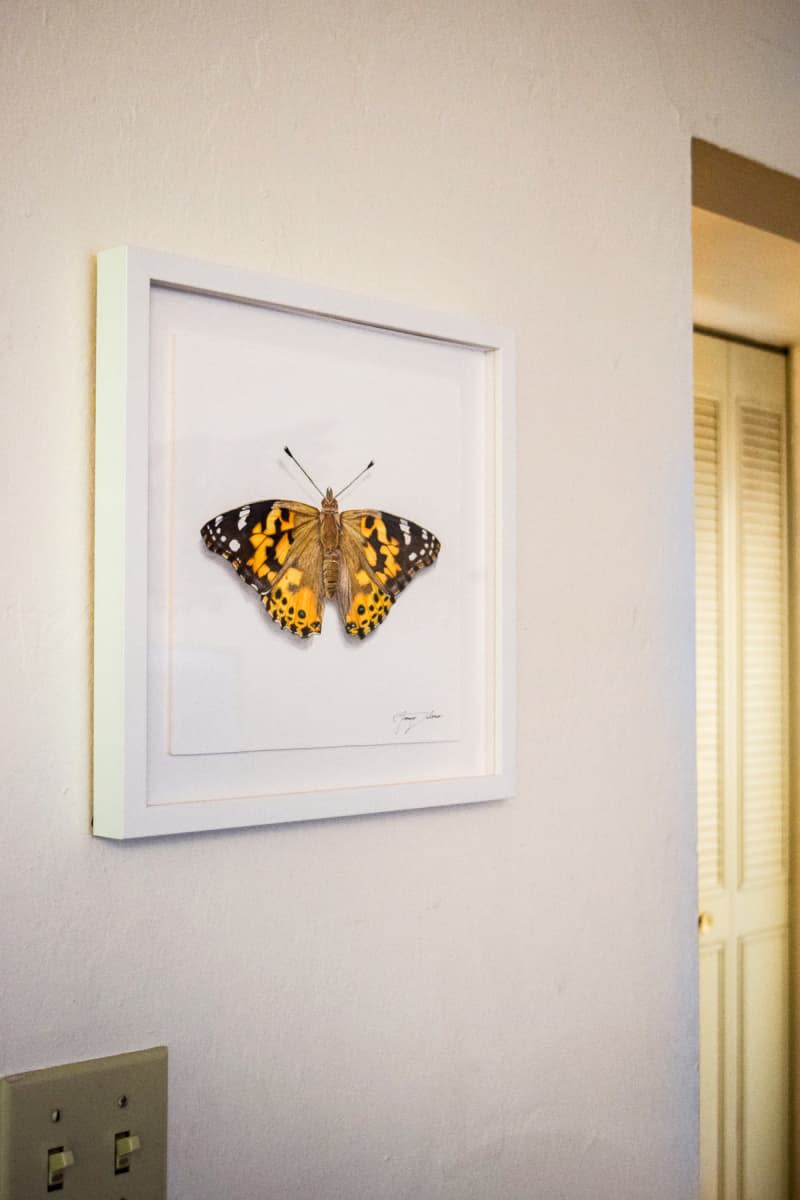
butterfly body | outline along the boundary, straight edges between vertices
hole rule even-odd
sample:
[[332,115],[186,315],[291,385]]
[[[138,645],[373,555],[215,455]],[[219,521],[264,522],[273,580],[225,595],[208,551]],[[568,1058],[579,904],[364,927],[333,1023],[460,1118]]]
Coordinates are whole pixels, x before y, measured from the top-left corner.
[[328,598],[335,596],[338,590],[341,565],[339,545],[340,539],[340,521],[337,502],[333,495],[332,489],[328,488],[322,502],[320,513],[320,539],[323,550],[323,582],[324,594]]
[[359,509],[340,512],[332,488],[328,488],[318,509],[300,502],[264,499],[221,514],[206,523],[200,532],[207,547],[230,562],[239,575],[258,593],[271,618],[301,638],[320,633],[325,601],[336,598],[347,634],[363,639],[382,623],[399,594],[422,567],[433,564],[441,548],[438,539],[426,529],[406,519],[378,510]]

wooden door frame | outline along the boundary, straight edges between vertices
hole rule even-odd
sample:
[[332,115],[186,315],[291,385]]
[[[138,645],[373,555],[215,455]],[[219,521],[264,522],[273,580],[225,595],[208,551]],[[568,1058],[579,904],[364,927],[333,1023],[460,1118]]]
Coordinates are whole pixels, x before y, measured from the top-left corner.
[[[793,835],[792,814],[800,812],[797,795],[800,772],[798,753],[800,742],[800,617],[790,599],[800,594],[800,452],[795,451],[800,445],[800,340],[790,347],[788,401],[788,466],[787,485],[789,556],[788,568],[789,606],[789,785],[790,807],[789,834],[790,876],[790,1194],[800,1198],[800,984],[800,836]],[[800,179],[771,168],[700,139],[693,139],[691,149],[692,182],[692,205],[800,244]]]

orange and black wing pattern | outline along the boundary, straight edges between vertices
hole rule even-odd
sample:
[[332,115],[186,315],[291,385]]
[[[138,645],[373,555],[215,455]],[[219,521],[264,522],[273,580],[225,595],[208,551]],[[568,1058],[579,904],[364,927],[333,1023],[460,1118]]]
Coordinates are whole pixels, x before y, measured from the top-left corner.
[[341,613],[347,633],[362,639],[375,630],[384,620],[397,597],[419,570],[434,563],[440,551],[440,541],[429,530],[405,518],[377,510],[347,510],[341,514],[341,536],[340,545],[343,561],[338,598]]
[[297,636],[306,637],[321,632],[323,607],[322,584],[322,548],[319,536],[319,510],[303,503],[275,499],[254,502],[215,516],[202,527],[201,535],[208,548],[230,562],[242,579],[258,593],[272,619]]

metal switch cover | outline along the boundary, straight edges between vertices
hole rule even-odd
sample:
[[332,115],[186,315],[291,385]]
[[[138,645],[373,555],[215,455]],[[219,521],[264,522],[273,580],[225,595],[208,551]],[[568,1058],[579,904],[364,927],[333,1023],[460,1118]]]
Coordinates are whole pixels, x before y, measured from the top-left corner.
[[156,1048],[9,1076],[0,1080],[0,1200],[34,1200],[38,1197],[88,1200],[166,1200],[167,1126],[167,1048]]

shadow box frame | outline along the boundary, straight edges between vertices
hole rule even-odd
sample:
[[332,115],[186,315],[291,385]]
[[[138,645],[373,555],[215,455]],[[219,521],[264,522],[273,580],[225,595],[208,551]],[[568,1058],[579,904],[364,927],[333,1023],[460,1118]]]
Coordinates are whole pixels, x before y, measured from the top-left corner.
[[[515,352],[512,332],[486,322],[136,247],[122,246],[98,254],[95,479],[93,834],[125,839],[499,800],[514,794],[516,724],[515,631]],[[226,564],[207,553],[194,521],[191,538],[183,537],[178,521],[181,481],[209,492],[208,504],[191,509],[206,520],[214,515],[214,461],[226,462],[228,509],[255,499],[231,474],[242,451],[263,440],[264,496],[292,495],[314,504],[302,477],[281,477],[283,441],[302,436],[299,458],[315,475],[325,444],[339,448],[349,435],[325,416],[330,410],[345,412],[353,391],[353,432],[369,422],[378,443],[406,447],[382,483],[388,495],[419,497],[427,446],[437,464],[428,511],[386,502],[386,509],[429,521],[437,536],[436,495],[441,496],[441,522],[451,531],[439,559],[405,594],[387,625],[363,641],[345,637],[332,600],[321,638],[306,639],[319,646],[332,637],[328,658],[311,658],[303,641],[274,625]],[[345,723],[331,750],[313,729],[310,744],[240,742],[238,717],[213,740],[236,703],[243,727],[253,716],[239,694],[265,687],[258,706],[268,726],[286,702],[311,713],[325,708],[314,685],[314,663],[340,677],[334,707]],[[195,716],[192,704],[215,691],[192,676],[197,661],[228,666],[230,656],[197,648],[205,630],[238,629],[241,618],[264,625],[246,630],[245,682],[217,681],[218,697]],[[241,396],[260,396],[276,372],[299,388],[314,419],[290,418],[288,435],[277,444],[280,417],[268,398],[241,410],[202,382],[218,369],[222,381],[237,373]],[[416,658],[428,661],[428,685],[438,680],[460,714],[442,735],[434,734],[440,712],[423,704],[408,712],[391,693],[391,679]],[[348,742],[347,717],[373,688],[392,710],[396,727],[376,737],[368,705],[354,727],[365,731],[360,744]],[[316,382],[342,378],[338,404],[321,407]],[[360,649],[380,640],[383,659],[370,684],[369,662]],[[370,496],[357,484],[350,504],[383,502],[377,475]],[[206,584],[227,589],[213,612],[203,598]],[[265,413],[265,430],[242,428],[246,413]],[[230,447],[216,448],[224,412],[231,427]],[[181,599],[173,581],[204,571]],[[189,629],[184,658],[174,626]],[[176,568],[170,557],[177,542],[185,559]],[[176,736],[187,742],[183,757],[174,751]],[[347,464],[363,465],[347,444]],[[409,409],[395,399],[415,393]],[[210,398],[195,404],[194,386]],[[449,453],[450,439],[466,449]]]

